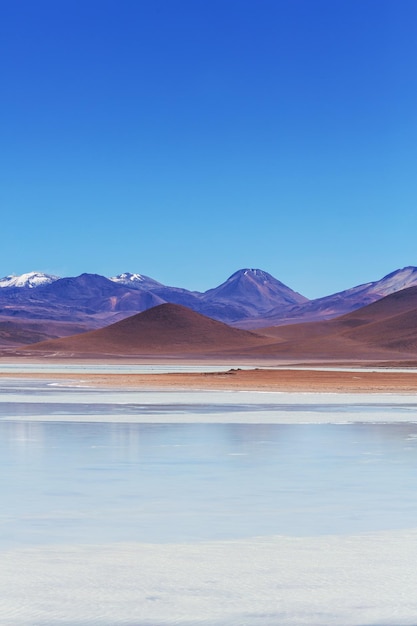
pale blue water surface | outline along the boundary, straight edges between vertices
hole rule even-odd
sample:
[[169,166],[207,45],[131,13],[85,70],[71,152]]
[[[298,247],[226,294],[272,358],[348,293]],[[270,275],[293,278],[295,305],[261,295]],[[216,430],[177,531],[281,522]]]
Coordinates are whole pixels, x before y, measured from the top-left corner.
[[96,543],[120,541],[165,542],[239,538],[263,535],[291,535],[304,536],[352,533],[413,527],[417,519],[417,403],[413,396],[385,397],[383,401],[367,396],[350,396],[349,402],[334,394],[293,394],[263,393],[122,391],[75,389],[70,382],[58,388],[54,382],[14,380],[0,381],[0,476],[1,482],[0,543],[3,548],[45,544]]

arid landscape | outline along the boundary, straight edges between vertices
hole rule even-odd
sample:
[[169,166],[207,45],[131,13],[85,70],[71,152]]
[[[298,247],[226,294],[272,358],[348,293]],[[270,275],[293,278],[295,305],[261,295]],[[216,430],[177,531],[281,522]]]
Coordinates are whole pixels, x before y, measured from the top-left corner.
[[[402,288],[404,281],[414,281],[414,272],[407,268],[380,281],[382,285],[352,289],[353,294],[371,292],[373,301],[345,314],[327,319],[328,307],[320,320],[291,323],[291,318],[277,326],[260,325],[265,311],[278,296],[271,286],[271,277],[257,270],[245,270],[233,276],[219,289],[217,306],[222,298],[224,307],[236,310],[235,303],[246,302],[252,316],[255,309],[259,312],[255,327],[245,329],[208,317],[182,304],[162,303],[99,328],[86,331],[86,313],[71,315],[75,301],[80,302],[79,283],[69,291],[75,299],[70,309],[66,303],[66,319],[29,319],[10,316],[1,326],[3,340],[2,359],[6,361],[49,363],[87,362],[92,363],[193,363],[230,366],[227,370],[194,373],[73,375],[80,384],[98,387],[201,389],[234,389],[284,391],[367,392],[411,392],[417,390],[417,375],[409,370],[417,365],[417,286]],[[86,297],[91,288],[91,279],[85,276],[81,281],[84,292],[83,301],[89,298],[92,303],[98,296],[98,284],[108,290],[121,285],[102,278],[94,281],[95,289]],[[290,290],[279,283],[279,292],[285,291],[286,302],[281,303],[282,311],[286,311]],[[142,280],[148,288],[160,284],[147,278]],[[298,308],[306,305],[301,296],[294,296]],[[30,289],[30,298],[35,297],[38,287]],[[56,280],[46,285],[50,289],[60,283]],[[52,317],[57,316],[55,308],[49,304]],[[375,367],[397,371],[370,371]],[[343,367],[355,368],[355,371],[343,371]],[[66,374],[53,374],[58,378],[65,378]],[[37,372],[34,377],[47,376]],[[24,300],[21,290],[17,295]],[[209,299],[213,303],[212,291]]]
[[[82,388],[125,389],[190,390],[211,390],[305,392],[344,393],[412,393],[417,391],[417,373],[402,371],[367,371],[366,367],[359,371],[328,370],[328,368],[306,367],[302,369],[279,367],[271,369],[246,366],[247,368],[232,368],[224,370],[194,373],[181,372],[177,373],[116,374],[112,373],[101,374],[88,372],[84,373],[23,373],[15,370],[12,377],[24,380],[52,381],[76,385]],[[0,379],[10,378],[10,374],[0,373]]]
[[84,274],[78,277],[61,279],[32,272],[20,277],[0,279],[0,350],[12,353],[54,354],[102,358],[106,356],[157,357],[238,357],[248,359],[357,360],[412,359],[416,354],[417,268],[407,266],[371,283],[363,284],[318,300],[309,300],[262,270],[250,269],[239,270],[219,286],[204,293],[190,292],[181,288],[164,286],[149,277],[127,273],[111,279],[96,275]]
[[276,359],[303,362],[330,361],[342,362],[379,361],[412,361],[417,355],[417,287],[412,287],[397,292],[348,314],[329,320],[243,330],[209,318],[181,305],[173,304],[162,304],[100,329],[35,343],[14,349],[16,354],[30,356],[81,357],[92,358],[121,357],[150,358],[155,357],[217,359],[238,358],[251,361],[259,361]]
[[81,0],[2,2],[1,21],[2,78],[0,304],[0,626],[417,626],[417,303],[416,212],[417,0]]

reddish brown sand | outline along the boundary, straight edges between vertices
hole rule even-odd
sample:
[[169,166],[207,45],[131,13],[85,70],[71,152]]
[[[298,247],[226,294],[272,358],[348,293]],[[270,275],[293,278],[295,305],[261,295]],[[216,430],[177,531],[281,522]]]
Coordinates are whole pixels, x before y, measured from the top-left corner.
[[107,388],[149,389],[252,390],[302,392],[379,393],[417,393],[417,372],[373,372],[364,370],[360,372],[338,371],[307,369],[303,370],[287,369],[254,369],[249,370],[232,369],[225,372],[205,373],[134,374],[86,374],[16,373],[10,374],[0,373],[0,378],[19,378],[63,381],[83,386]]

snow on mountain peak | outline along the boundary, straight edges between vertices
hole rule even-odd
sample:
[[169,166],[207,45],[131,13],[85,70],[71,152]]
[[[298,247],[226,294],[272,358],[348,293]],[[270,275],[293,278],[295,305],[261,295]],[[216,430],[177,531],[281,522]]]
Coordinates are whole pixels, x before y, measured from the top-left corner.
[[137,273],[126,272],[108,279],[112,281],[133,288],[140,289],[155,288],[161,286],[161,283],[147,276]]
[[57,276],[34,271],[18,275],[12,274],[0,279],[0,288],[34,288],[54,282],[60,278]]
[[140,274],[136,273],[131,273],[127,272],[121,274],[114,277],[110,277],[110,279],[114,282],[121,282],[125,283],[134,282],[142,282],[144,281],[144,277]]
[[272,275],[260,269],[250,268],[246,268],[248,269],[241,270],[235,273],[237,275],[246,276],[250,278],[255,278],[258,282],[259,280],[263,281],[276,280]]
[[268,273],[263,270],[251,268],[246,268],[237,271],[229,277],[226,281],[216,288],[206,291],[203,297],[206,302],[230,301],[231,300],[240,302],[255,307],[256,310],[267,310],[279,304],[291,305],[300,304],[307,301],[307,298],[294,291]]
[[386,296],[403,289],[417,285],[417,267],[409,266],[398,270],[397,270],[385,276],[380,280],[372,284],[371,291],[382,297]]
[[264,271],[259,269],[251,268],[246,268],[237,271],[230,276],[228,280],[233,279],[238,279],[243,277],[254,278],[259,281],[260,280],[275,280],[271,275]]

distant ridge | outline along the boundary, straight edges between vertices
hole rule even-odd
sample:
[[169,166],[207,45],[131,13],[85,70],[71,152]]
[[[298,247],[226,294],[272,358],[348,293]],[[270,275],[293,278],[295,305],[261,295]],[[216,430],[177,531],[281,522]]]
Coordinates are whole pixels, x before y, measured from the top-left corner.
[[392,294],[358,310],[331,320],[265,328],[256,333],[233,328],[176,304],[163,304],[101,329],[63,338],[45,341],[24,347],[16,352],[26,356],[71,356],[97,358],[114,357],[173,357],[177,358],[236,357],[254,359],[282,359],[299,362],[314,361],[346,361],[417,360],[417,287],[411,287]]
[[[168,303],[181,305],[201,314],[240,329],[253,330],[281,325],[303,324],[312,321],[329,320],[358,309],[393,293],[417,285],[417,267],[409,266],[391,273],[379,280],[361,285],[315,300],[309,300],[261,269],[249,268],[238,270],[219,286],[204,292],[191,291],[178,287],[166,286],[151,278],[138,273],[125,273],[111,279],[97,274],[84,273],[76,277],[59,278],[55,276],[32,272],[23,275],[0,279],[0,320],[13,322],[4,333],[0,333],[0,345],[21,345],[25,337],[27,343],[34,342],[48,335],[50,322],[50,337],[66,336],[71,325],[86,331],[101,328],[158,305]],[[38,321],[37,327],[32,323]]]
[[291,307],[284,307],[280,305],[273,307],[265,314],[243,320],[236,325],[242,328],[254,329],[268,326],[309,322],[335,318],[346,313],[359,309],[384,297],[410,287],[417,286],[417,267],[409,266],[393,272],[376,281],[360,285],[331,295],[316,299]]
[[[75,323],[87,330],[100,328],[163,303],[179,304],[219,321],[230,323],[246,319],[269,309],[272,302],[300,302],[307,300],[261,270],[246,269],[237,271],[224,283],[217,288],[202,293],[175,287],[166,286],[153,279],[140,274],[125,273],[111,279],[95,274],[84,273],[76,277],[59,278],[50,282],[39,282],[35,288],[29,288],[21,278],[22,288],[0,289],[0,317],[19,319],[22,332],[16,333],[16,344],[21,344],[24,320],[28,321],[28,334],[34,320]],[[13,337],[11,332],[7,339],[8,345],[13,343]],[[33,333],[33,343],[39,338],[38,332]],[[3,338],[0,333],[0,345]]]
[[46,341],[25,347],[25,352],[40,353],[66,354],[99,356],[106,355],[121,356],[162,355],[217,354],[244,349],[261,344],[269,343],[270,340],[251,332],[233,328],[176,304],[162,304],[101,329],[70,337]]

